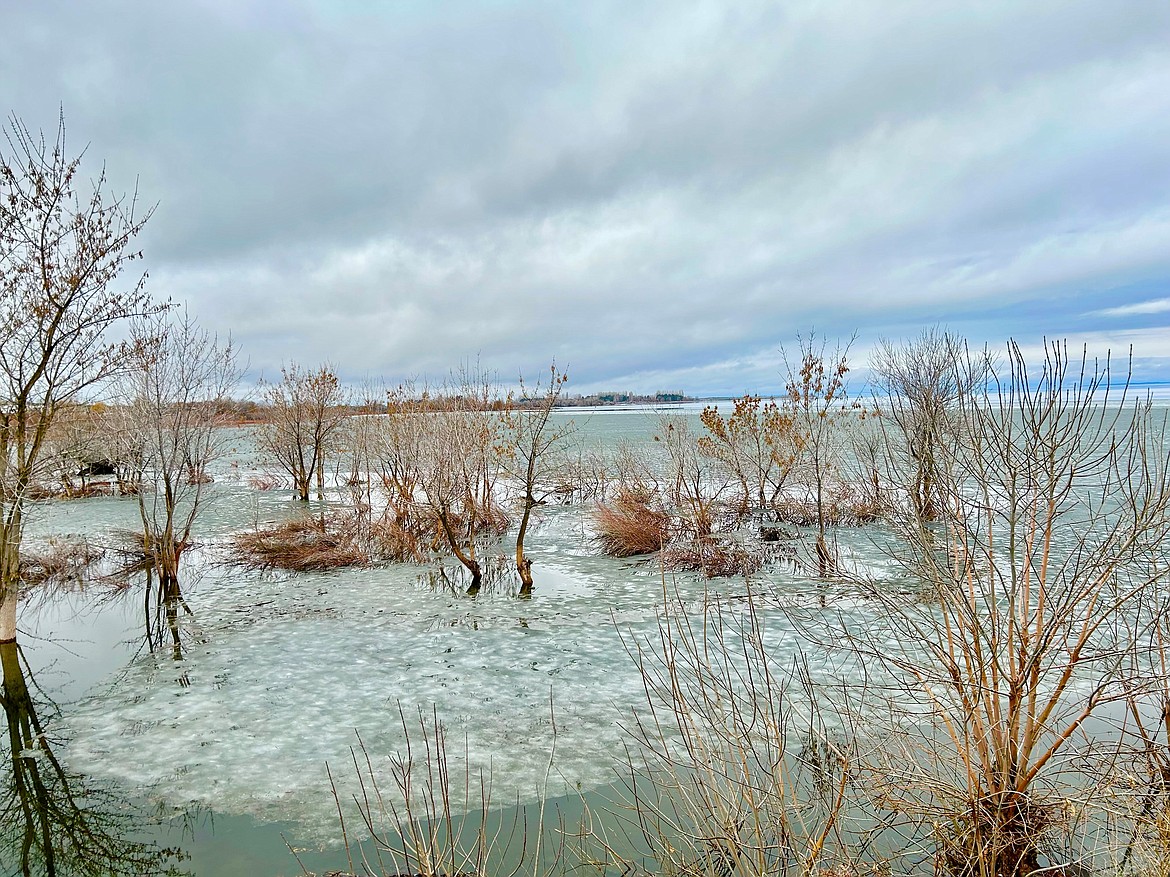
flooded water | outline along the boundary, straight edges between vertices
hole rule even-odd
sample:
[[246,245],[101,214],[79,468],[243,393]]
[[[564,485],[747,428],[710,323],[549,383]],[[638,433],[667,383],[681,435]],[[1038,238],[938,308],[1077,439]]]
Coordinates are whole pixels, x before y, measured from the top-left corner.
[[[445,765],[455,789],[471,788],[474,809],[481,777],[490,777],[493,820],[530,818],[542,800],[561,817],[603,804],[619,782],[634,710],[646,703],[646,683],[631,652],[658,639],[664,605],[675,600],[696,616],[716,601],[730,614],[746,613],[745,580],[667,574],[653,561],[602,557],[593,537],[591,504],[541,507],[527,542],[537,589],[522,600],[511,577],[472,596],[434,576],[434,567],[401,564],[318,573],[257,573],[230,564],[226,549],[234,533],[304,513],[288,491],[257,491],[247,485],[260,466],[242,429],[234,450],[214,471],[213,502],[197,525],[198,545],[184,559],[182,635],[178,650],[146,648],[141,583],[118,596],[93,590],[23,605],[20,637],[31,694],[5,697],[10,725],[36,712],[58,762],[57,786],[96,787],[111,816],[94,829],[102,838],[120,826],[131,836],[184,850],[187,868],[199,875],[287,875],[359,868],[345,847],[369,834],[359,814],[375,783],[391,799],[407,751],[418,765],[434,759],[433,720],[440,719],[446,735]],[[840,680],[864,676],[864,670],[809,644],[797,626],[829,611],[838,629],[868,629],[874,642],[887,635],[891,649],[905,648],[904,631],[876,626],[870,607],[841,590],[826,604],[824,585],[778,562],[754,576],[750,587],[769,590],[773,607],[760,621],[770,657],[781,667],[802,655],[806,671]],[[29,543],[70,533],[107,545],[138,526],[136,503],[130,499],[98,498],[38,504],[30,518]],[[658,413],[644,410],[573,413],[580,442],[610,446],[625,439],[653,451]],[[879,533],[842,529],[837,536],[840,562],[897,585],[897,564],[882,550]],[[0,851],[0,873],[15,870],[4,847]],[[141,862],[124,873],[157,873]],[[125,857],[148,855],[132,845]]]
[[[363,742],[375,780],[392,787],[392,756],[407,745],[403,722],[416,733],[420,714],[436,710],[447,730],[452,773],[491,774],[494,802],[531,802],[590,793],[613,782],[631,706],[644,700],[643,682],[626,648],[631,641],[655,635],[665,586],[699,606],[709,585],[698,578],[664,576],[655,563],[603,558],[593,543],[589,506],[543,508],[527,541],[537,587],[532,599],[517,599],[514,586],[486,588],[476,597],[428,583],[427,568],[404,564],[312,574],[259,574],[226,564],[224,546],[234,532],[299,512],[288,492],[250,490],[246,478],[258,468],[243,430],[234,453],[216,467],[213,503],[196,528],[200,547],[185,558],[184,593],[192,614],[183,618],[182,658],[144,648],[141,588],[114,599],[85,594],[22,607],[21,643],[34,678],[56,698],[58,750],[70,770],[115,788],[172,824],[158,836],[195,856],[189,865],[200,875],[301,873],[291,845],[307,869],[346,868],[334,787],[355,833],[362,834],[351,799],[359,789],[352,748]],[[99,498],[38,505],[29,539],[78,533],[100,544],[137,525],[134,500]],[[622,438],[651,445],[657,415],[643,410],[575,414],[581,441],[610,443]],[[744,583],[731,580],[712,586],[742,591]]]

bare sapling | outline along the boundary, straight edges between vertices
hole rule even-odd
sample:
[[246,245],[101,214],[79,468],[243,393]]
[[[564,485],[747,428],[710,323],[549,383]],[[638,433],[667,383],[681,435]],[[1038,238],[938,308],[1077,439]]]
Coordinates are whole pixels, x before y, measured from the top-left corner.
[[520,596],[528,596],[533,592],[532,560],[525,554],[525,541],[534,509],[553,491],[540,488],[552,458],[562,447],[572,428],[570,423],[554,424],[552,416],[568,378],[566,374],[559,372],[554,362],[549,369],[548,383],[539,382],[529,389],[521,376],[519,399],[503,412],[503,431],[511,459],[511,475],[520,485],[523,494],[520,501],[521,513],[516,539],[515,564],[521,583]]
[[657,633],[644,638],[623,634],[624,641],[642,676],[646,700],[631,719],[622,767],[622,803],[627,811],[616,827],[600,819],[593,840],[605,852],[604,865],[624,867],[649,858],[656,873],[705,875],[862,874],[880,863],[864,861],[869,839],[881,828],[876,822],[860,828],[847,813],[855,801],[858,757],[848,716],[832,716],[826,707],[838,699],[814,690],[801,660],[774,656],[768,644],[772,639],[749,591],[746,601],[732,610],[710,594],[701,613],[690,612],[680,596],[667,594]]
[[199,327],[186,312],[139,322],[136,328],[138,354],[125,380],[125,402],[142,440],[142,484],[137,496],[141,522],[141,549],[147,576],[145,605],[148,642],[153,646],[160,644],[164,625],[152,619],[151,595],[153,579],[158,581],[153,613],[163,613],[177,657],[180,651],[177,610],[183,603],[179,576],[182,557],[192,543],[192,530],[208,499],[208,467],[224,453],[226,438],[218,428],[219,400],[231,395],[243,373],[231,341],[222,342]]
[[281,369],[281,382],[261,384],[261,395],[268,408],[266,419],[257,432],[257,444],[261,451],[292,479],[295,495],[299,500],[307,502],[315,481],[318,500],[324,499],[326,458],[331,451],[347,412],[345,406],[349,396],[335,371],[328,364],[310,371],[293,364]]
[[[383,780],[361,738],[351,754],[358,788],[350,800],[343,800],[331,773],[333,791],[352,873],[384,875],[415,875],[419,877],[521,877],[547,877],[565,873],[563,830],[547,823],[545,800],[556,737],[549,741],[550,755],[539,802],[512,815],[501,816],[493,797],[491,773],[474,769],[467,763],[466,750],[452,753],[447,729],[434,708],[409,717],[400,703],[399,716],[405,743],[403,749],[389,757],[390,782]],[[355,806],[368,841],[351,843],[344,813],[349,803]]]

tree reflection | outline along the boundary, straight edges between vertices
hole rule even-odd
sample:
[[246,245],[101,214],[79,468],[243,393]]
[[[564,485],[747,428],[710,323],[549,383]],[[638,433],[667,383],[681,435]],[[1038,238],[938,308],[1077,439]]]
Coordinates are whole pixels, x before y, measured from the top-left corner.
[[169,650],[174,661],[182,661],[184,656],[181,638],[180,612],[193,617],[193,613],[185,600],[177,578],[172,576],[155,576],[148,567],[146,575],[144,614],[146,643],[151,652]]
[[93,875],[182,874],[176,863],[183,857],[180,851],[131,838],[142,827],[128,803],[78,774],[68,772],[55,754],[30,689],[19,647],[15,641],[0,642],[3,679],[1,700],[6,718],[11,769],[0,784],[0,869],[4,874],[51,877],[58,875]]

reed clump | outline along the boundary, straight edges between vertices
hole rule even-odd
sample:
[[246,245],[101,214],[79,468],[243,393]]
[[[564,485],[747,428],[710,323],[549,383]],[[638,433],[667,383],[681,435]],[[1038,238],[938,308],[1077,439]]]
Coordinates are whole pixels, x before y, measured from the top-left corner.
[[321,571],[363,565],[369,562],[369,553],[343,517],[308,517],[287,521],[271,527],[244,532],[236,535],[233,540],[233,554],[238,563],[251,568],[267,570],[277,569],[296,572]]

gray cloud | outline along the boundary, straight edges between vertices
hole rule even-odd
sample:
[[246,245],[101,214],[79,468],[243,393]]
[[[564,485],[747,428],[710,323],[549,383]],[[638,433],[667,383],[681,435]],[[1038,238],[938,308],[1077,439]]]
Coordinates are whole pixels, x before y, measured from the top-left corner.
[[1170,278],[1170,8],[1145,2],[560,4],[45,3],[6,10],[8,44],[0,62],[0,101],[34,126],[50,126],[63,105],[73,141],[108,163],[111,177],[160,205],[143,239],[156,292],[182,299],[213,329],[232,332],[260,371],[287,361],[332,361],[350,375],[439,373],[476,354],[503,374],[538,370],[552,355],[574,371],[574,385],[735,392],[778,384],[776,347],[802,330],[870,339],[938,321],[998,338],[1085,331],[1084,313],[1130,306],[1117,291],[1144,284],[1136,300]]

